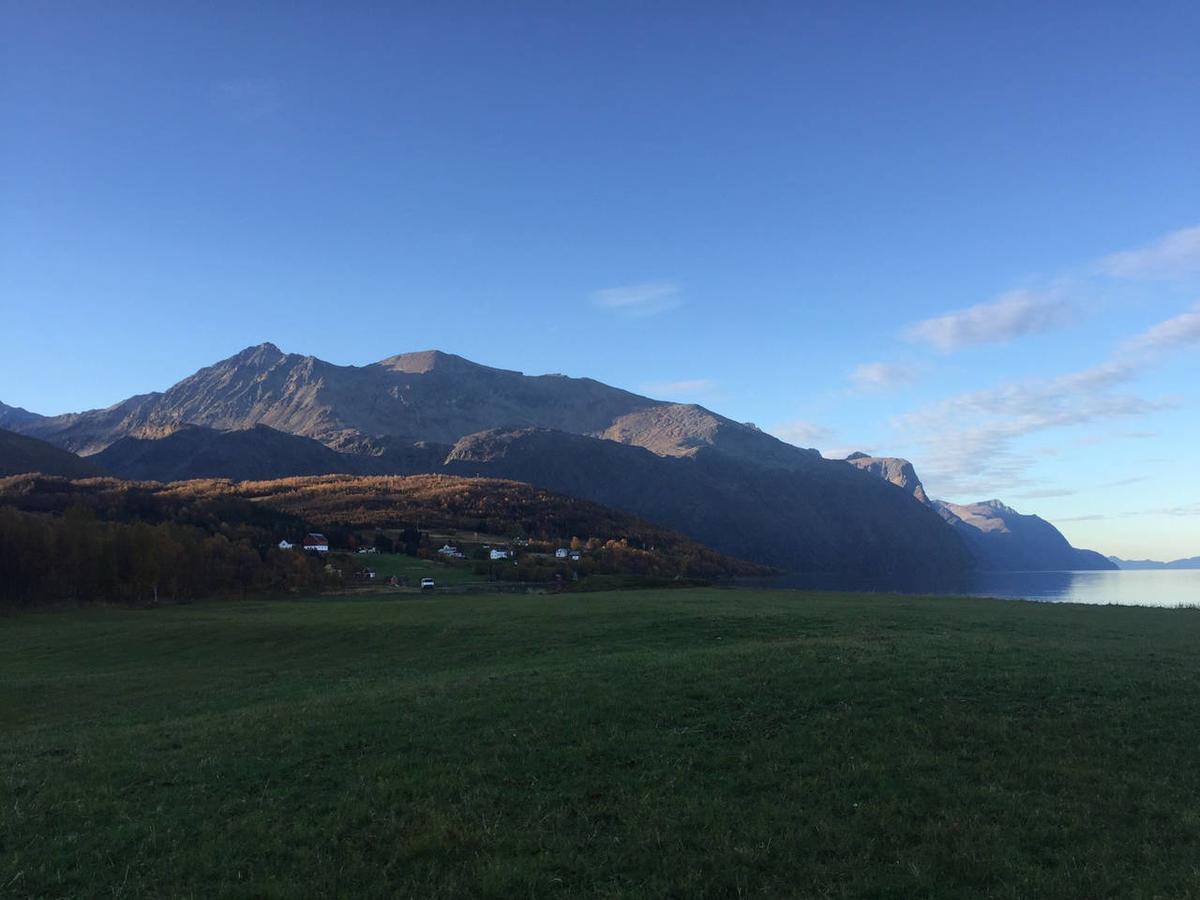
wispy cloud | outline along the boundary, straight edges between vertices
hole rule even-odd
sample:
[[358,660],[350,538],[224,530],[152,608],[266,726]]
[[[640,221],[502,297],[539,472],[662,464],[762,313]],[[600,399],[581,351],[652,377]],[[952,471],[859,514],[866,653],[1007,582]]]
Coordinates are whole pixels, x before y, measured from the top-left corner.
[[809,448],[829,441],[833,436],[832,430],[824,426],[805,420],[797,420],[783,423],[771,429],[773,435],[784,441],[803,448]]
[[1079,446],[1090,447],[1116,440],[1136,440],[1149,439],[1158,437],[1158,432],[1142,431],[1116,431],[1099,434],[1082,436],[1074,442]]
[[1128,341],[1123,348],[1124,353],[1132,355],[1140,355],[1163,352],[1200,342],[1200,302],[1191,309],[1156,325]]
[[700,378],[666,382],[653,383],[642,385],[640,389],[644,393],[651,396],[679,397],[686,396],[693,396],[707,393],[715,389],[717,385],[716,380],[705,378]]
[[1172,232],[1143,247],[1114,253],[1103,257],[1071,273],[1064,273],[1046,290],[1014,290],[992,300],[911,324],[904,329],[903,336],[910,341],[931,346],[944,353],[951,353],[967,347],[990,343],[1005,343],[1024,336],[1044,333],[1069,325],[1078,318],[1079,305],[1070,298],[1082,288],[1101,289],[1106,281],[1137,279],[1177,279],[1200,274],[1200,224]]
[[1145,475],[1140,475],[1116,480],[1108,482],[1105,487],[1117,487],[1126,486],[1143,482],[1148,480],[1149,476]]
[[1098,269],[1109,277],[1128,279],[1140,278],[1153,279],[1168,279],[1200,273],[1200,224],[1170,233],[1153,243],[1141,248],[1112,254],[1099,261]]
[[1015,494],[1014,496],[1021,499],[1044,499],[1071,496],[1078,492],[1072,489],[1045,488],[1047,489],[1035,489],[1023,491]]
[[1055,521],[1066,522],[1094,521],[1125,518],[1133,518],[1145,516],[1160,516],[1183,517],[1200,516],[1200,502],[1194,502],[1168,507],[1161,506],[1135,510],[1131,510],[1113,514],[1087,514],[1068,517],[1059,517]]
[[931,345],[945,354],[971,346],[988,343],[1003,343],[1022,336],[1046,332],[1067,325],[1072,319],[1072,308],[1061,288],[1044,291],[1017,290],[1007,293],[995,300],[915,323],[905,328],[904,335],[910,341]]
[[601,308],[632,318],[641,318],[656,315],[677,308],[683,304],[682,292],[678,284],[666,281],[643,283],[604,289],[592,293],[592,302]]
[[920,378],[923,370],[919,366],[902,363],[871,362],[862,364],[851,371],[849,378],[853,391],[860,393],[877,393],[896,389],[911,384]]
[[1200,307],[1158,324],[1124,342],[1110,359],[1096,366],[1052,378],[1034,379],[956,395],[896,418],[895,423],[923,446],[922,463],[927,478],[939,491],[955,493],[987,493],[1029,486],[1025,473],[1035,459],[1012,449],[1016,439],[1038,432],[1110,420],[1144,416],[1173,406],[1172,401],[1146,399],[1120,390],[1148,368],[1162,360],[1164,352],[1200,342]]

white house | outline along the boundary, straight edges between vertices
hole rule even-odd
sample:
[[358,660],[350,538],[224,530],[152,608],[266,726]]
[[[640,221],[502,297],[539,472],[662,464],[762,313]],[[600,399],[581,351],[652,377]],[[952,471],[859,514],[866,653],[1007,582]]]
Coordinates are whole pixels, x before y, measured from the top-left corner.
[[494,549],[490,549],[490,560],[509,559],[511,554],[508,550]]
[[569,549],[564,547],[559,547],[555,552],[555,557],[561,559],[565,559],[569,557],[570,553]]
[[293,549],[294,545],[285,539],[280,541],[278,545],[279,549],[284,550],[289,550]]

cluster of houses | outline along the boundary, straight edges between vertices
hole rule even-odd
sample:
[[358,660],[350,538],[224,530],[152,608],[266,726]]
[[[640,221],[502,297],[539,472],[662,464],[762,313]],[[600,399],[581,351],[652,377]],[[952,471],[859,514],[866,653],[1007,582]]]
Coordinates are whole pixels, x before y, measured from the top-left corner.
[[[328,540],[323,534],[317,533],[309,533],[304,538],[301,545],[302,549],[307,552],[322,553],[328,553],[330,548]],[[291,550],[295,548],[296,544],[290,542],[285,539],[279,542],[278,547],[282,550]]]
[[[465,555],[456,547],[450,544],[446,544],[436,552],[445,558],[454,559],[466,559]],[[488,550],[490,560],[499,560],[512,558],[512,551],[507,549],[493,548],[489,547]]]
[[[308,533],[300,544],[303,551],[317,553],[328,553],[330,549],[328,539],[321,533]],[[441,556],[448,559],[462,560],[466,558],[465,554],[455,546],[447,543],[436,552]],[[581,551],[559,546],[554,552],[555,559],[564,559],[572,561],[579,561],[582,555]],[[513,551],[506,548],[488,547],[489,558],[494,561],[513,558]],[[373,554],[377,552],[374,546],[364,546],[357,549],[357,554]],[[297,546],[285,539],[280,541],[278,545],[281,550],[291,550]],[[527,541],[517,539],[512,543],[522,546],[527,545]],[[363,569],[371,572],[370,579],[374,577],[373,570]]]

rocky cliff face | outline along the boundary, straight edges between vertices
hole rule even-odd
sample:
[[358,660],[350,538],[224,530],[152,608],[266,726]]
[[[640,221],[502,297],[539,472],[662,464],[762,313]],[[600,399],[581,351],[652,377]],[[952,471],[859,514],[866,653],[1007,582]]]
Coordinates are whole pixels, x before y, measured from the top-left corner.
[[846,461],[859,468],[895,485],[910,494],[921,503],[928,505],[930,501],[920,480],[910,462],[906,459],[882,457],[873,457],[861,452],[857,452],[846,457]]

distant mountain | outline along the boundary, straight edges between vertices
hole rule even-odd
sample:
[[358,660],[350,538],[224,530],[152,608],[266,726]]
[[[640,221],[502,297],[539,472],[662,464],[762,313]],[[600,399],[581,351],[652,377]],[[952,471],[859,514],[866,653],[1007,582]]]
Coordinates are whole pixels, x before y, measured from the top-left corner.
[[44,417],[19,407],[12,407],[0,402],[0,428],[13,429],[19,425],[27,425]]
[[950,504],[943,501],[932,501],[945,520],[964,536],[983,568],[1010,571],[1077,570],[1093,570],[1116,569],[1115,565],[1096,551],[1074,548],[1052,524],[1035,515],[1023,515],[996,499],[967,505]]
[[1109,561],[1119,568],[1130,570],[1193,570],[1200,569],[1200,556],[1175,560],[1166,562],[1150,560],[1127,560],[1112,556],[1108,556]]
[[980,567],[987,570],[1016,571],[1103,570],[1117,568],[1114,563],[1095,551],[1074,548],[1053,525],[1035,515],[1024,515],[995,499],[963,506],[929,499],[910,461],[899,458],[875,457],[859,452],[846,457],[846,462],[863,471],[869,472],[901,489],[934,510],[963,537]]
[[84,478],[102,474],[102,470],[93,463],[45,442],[4,429],[0,429],[0,476],[39,472],[48,475],[56,475],[73,478]]
[[[477,474],[515,479],[623,509],[745,559],[793,569],[915,574],[962,571],[973,564],[963,540],[928,507],[870,476],[695,405],[657,401],[587,379],[555,375],[527,376],[434,351],[398,355],[364,367],[339,366],[262,344],[200,371],[163,392],[139,395],[103,410],[25,420],[18,429],[80,453],[103,454],[102,463],[131,477],[188,477],[202,474],[238,478],[326,471]],[[328,456],[310,444],[248,429],[266,425],[293,438],[310,439],[340,456]],[[208,433],[180,428],[202,425]]]

